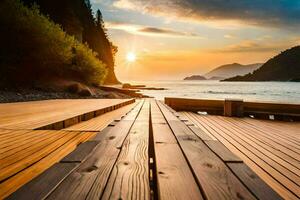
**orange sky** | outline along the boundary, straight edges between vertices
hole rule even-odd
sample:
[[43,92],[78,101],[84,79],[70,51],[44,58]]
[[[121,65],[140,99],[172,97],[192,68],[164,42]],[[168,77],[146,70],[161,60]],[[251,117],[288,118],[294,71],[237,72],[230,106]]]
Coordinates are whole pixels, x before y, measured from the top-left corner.
[[[287,0],[277,1],[265,0],[265,2],[247,0],[243,1],[230,1],[222,0],[218,1],[190,0],[154,0],[150,1],[142,0],[93,0],[94,9],[100,8],[103,14],[106,27],[110,38],[119,50],[116,59],[116,74],[121,81],[142,80],[177,80],[193,74],[203,74],[220,65],[234,63],[248,64],[266,61],[280,52],[286,49],[299,44],[300,38],[299,30],[300,10],[299,5]],[[137,61],[130,62],[125,58],[129,52],[136,54]]]

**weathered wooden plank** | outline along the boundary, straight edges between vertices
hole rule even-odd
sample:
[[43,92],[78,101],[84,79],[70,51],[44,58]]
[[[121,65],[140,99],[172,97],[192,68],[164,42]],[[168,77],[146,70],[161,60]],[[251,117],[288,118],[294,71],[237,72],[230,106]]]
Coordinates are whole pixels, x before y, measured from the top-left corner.
[[123,107],[121,107],[116,110],[114,110],[110,112],[105,113],[100,116],[94,118],[69,127],[63,130],[80,131],[100,131],[106,127],[112,122],[115,124],[114,121],[116,119],[120,121],[119,119],[120,119],[125,115],[133,108],[138,104],[136,103],[132,103],[134,104],[127,105]]
[[97,135],[97,140],[102,142],[97,146],[93,152],[92,156],[90,156],[75,170],[48,196],[48,199],[64,199],[67,195],[68,199],[85,199],[87,198],[92,186],[94,185],[95,192],[93,194],[99,197],[102,195],[105,186],[111,172],[120,152],[120,148],[125,139],[129,132],[144,102],[140,102],[140,104],[136,107],[121,120],[116,126],[109,129],[102,133]]
[[155,101],[151,101],[151,116],[153,135],[155,158],[156,169],[157,183],[158,193],[159,199],[183,199],[181,200],[190,199],[203,199],[199,188],[195,180],[191,170],[188,165],[172,131],[165,120]]
[[[237,155],[256,173],[269,185],[279,194],[284,197],[288,199],[300,199],[291,191],[300,191],[295,188],[295,185],[288,180],[283,174],[281,174],[272,167],[266,164],[263,159],[259,157],[255,157],[248,149],[241,145],[231,138],[226,135],[227,130],[223,128],[224,129],[216,129],[217,124],[216,122],[209,124],[206,118],[213,118],[216,116],[210,116],[196,115],[198,119],[198,122],[204,127],[229,149]],[[232,134],[231,131],[227,131],[229,136]]]
[[257,199],[264,200],[275,200],[284,199],[281,197],[273,190],[261,179],[246,165],[243,163],[227,163],[227,164],[230,168],[246,186],[257,198]]
[[[237,116],[242,116],[242,112],[246,115],[253,115],[258,117],[262,117],[269,120],[269,115],[274,115],[275,119],[282,120],[286,119],[291,120],[299,121],[300,117],[300,105],[296,104],[284,104],[280,103],[260,102],[240,102],[234,101],[233,104],[229,101],[200,99],[175,98],[174,98],[166,97],[165,99],[165,103],[177,111],[193,111],[191,112],[205,111],[212,114],[225,115],[231,116],[232,114],[231,112],[238,108]],[[225,111],[224,113],[224,108],[230,108]]]
[[[102,199],[150,199],[149,171],[149,167],[148,165],[149,159],[148,157],[149,129],[150,105],[147,99],[140,113],[132,127],[122,147],[120,154],[105,188]],[[97,189],[98,185],[94,184],[89,194],[88,199],[97,199],[101,197]]]
[[69,127],[63,130],[83,131],[100,131],[106,127],[112,122],[113,122],[113,124],[115,119],[119,119],[127,113],[135,106],[136,106],[136,103],[132,103],[134,104],[127,105],[123,107],[117,109],[110,112],[105,113],[100,116],[94,118]]
[[[51,138],[53,135],[46,132],[38,132],[26,130],[23,130],[24,132],[24,134],[20,135],[16,138],[8,139],[4,139],[0,144],[0,154],[2,154],[8,151],[13,150],[19,147],[21,147],[21,148],[27,144],[33,143],[34,145],[34,142],[40,139]],[[22,132],[22,130],[17,130],[19,131],[17,132]]]
[[94,141],[88,141],[86,142],[81,144],[72,152],[61,160],[60,162],[79,162],[79,163],[84,161],[87,157],[95,148],[99,143],[100,142]]
[[73,100],[49,100],[32,102],[12,103],[0,104],[0,113],[1,117],[0,122],[0,128],[11,129],[28,129],[51,128],[60,129],[66,127],[70,123],[74,123],[74,118],[85,114],[86,113],[92,112],[106,108],[111,108],[116,105],[126,105],[135,101],[134,99],[91,99],[77,100],[71,99]]
[[[232,129],[239,130],[239,136],[246,139],[248,141],[255,147],[260,150],[264,153],[295,173],[300,175],[300,155],[297,150],[296,146],[300,147],[300,142],[299,144],[295,143],[291,144],[292,143],[285,141],[287,140],[280,137],[273,132],[263,131],[258,124],[256,129],[252,128],[251,125],[245,124],[239,120],[232,119],[225,119],[229,126],[232,126]],[[221,117],[220,120],[224,120]],[[247,133],[251,132],[251,134]]]
[[9,130],[12,131],[8,134],[5,134],[4,136],[0,138],[0,143],[1,147],[0,148],[4,148],[3,147],[11,145],[10,143],[14,143],[19,141],[26,137],[31,136],[31,130]]
[[199,111],[212,113],[217,114],[223,114],[223,108],[224,102],[220,100],[216,100],[196,99],[176,98],[172,98],[166,97],[165,99],[165,103],[172,108],[177,111],[188,111],[197,112]]
[[220,142],[215,140],[207,140],[209,141],[205,141],[205,142],[213,152],[217,154],[224,162],[243,162],[239,157],[234,154],[228,149]]
[[118,122],[117,121],[113,121],[108,125],[111,126],[115,126]]
[[0,172],[4,168],[13,164],[17,162],[23,162],[22,158],[23,159],[31,156],[37,152],[43,151],[46,147],[56,142],[62,138],[65,138],[68,134],[63,132],[58,132],[58,134],[48,133],[44,132],[44,133],[39,131],[41,135],[41,141],[39,137],[34,140],[30,141],[23,141],[17,142],[21,145],[19,146],[15,146],[7,151],[3,152],[1,152],[0,161]]
[[2,181],[11,176],[17,173],[23,169],[38,161],[53,151],[58,148],[71,139],[76,137],[75,133],[73,134],[70,133],[65,135],[65,136],[60,138],[54,142],[48,145],[39,151],[33,151],[31,155],[24,158],[25,159],[17,160],[16,161],[10,159],[6,161],[6,160],[3,161],[5,165],[4,166],[0,171],[0,180]]
[[199,127],[193,126],[188,127],[199,137],[200,137],[201,140],[206,141],[215,140],[213,139],[201,129]]
[[31,181],[26,184],[8,197],[7,199],[9,200],[28,199],[33,200],[37,200],[44,199],[50,192],[54,190],[57,185],[75,169],[79,164],[80,163],[57,163],[55,164],[40,175]]
[[296,142],[300,143],[300,134],[299,136],[300,123],[294,122],[282,122],[266,120],[260,120],[245,118],[243,118],[242,122],[243,122],[249,126],[253,127],[253,128],[268,132],[273,132],[272,136],[276,135],[277,136],[283,139],[287,139],[287,140]]
[[159,105],[179,143],[192,168],[194,173],[198,180],[205,194],[207,199],[256,199],[248,190],[227,167],[224,162],[215,155],[190,129],[183,123],[179,120],[168,119],[169,112],[161,103]]
[[105,135],[109,133],[113,127],[107,127],[105,128],[101,131],[96,134],[95,137],[92,138],[88,141],[94,141],[101,142],[99,141],[103,140],[103,136],[101,135]]
[[296,104],[271,103],[263,102],[244,102],[244,109],[245,113],[253,114],[257,112],[258,113],[263,113],[263,112],[272,114],[273,113],[281,114],[280,113],[287,115],[291,114],[299,115],[300,111],[300,105]]
[[94,135],[95,135],[95,132],[78,132],[76,136],[71,139],[51,153],[44,157],[40,160],[29,167],[26,168],[21,171],[20,171],[12,177],[0,183],[0,199],[2,199],[6,197],[26,183],[28,182],[59,161],[62,158],[68,154],[75,149],[77,145],[87,140]]
[[[247,138],[241,138],[242,131],[237,131],[234,127],[230,127],[230,130],[227,125],[214,120],[215,118],[208,119],[207,117],[202,120],[207,120],[208,124],[213,127],[214,130],[217,130],[218,134],[222,134],[222,136],[233,142],[241,151],[246,152],[247,156],[248,156],[253,160],[258,163],[266,169],[272,174],[272,176],[286,185],[288,185],[291,190],[296,194],[300,196],[300,177],[296,174],[299,174],[299,170],[295,167],[283,162],[283,160],[274,155],[269,152],[267,152],[258,145],[251,141]],[[285,164],[288,168],[284,167]]]

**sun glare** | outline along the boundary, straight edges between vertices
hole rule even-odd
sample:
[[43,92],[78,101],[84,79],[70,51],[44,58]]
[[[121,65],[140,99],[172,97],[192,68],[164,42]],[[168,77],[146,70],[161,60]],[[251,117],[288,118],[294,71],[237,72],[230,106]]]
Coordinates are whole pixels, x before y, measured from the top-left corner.
[[127,53],[127,54],[126,58],[128,62],[134,62],[136,59],[136,54],[132,52],[131,52]]

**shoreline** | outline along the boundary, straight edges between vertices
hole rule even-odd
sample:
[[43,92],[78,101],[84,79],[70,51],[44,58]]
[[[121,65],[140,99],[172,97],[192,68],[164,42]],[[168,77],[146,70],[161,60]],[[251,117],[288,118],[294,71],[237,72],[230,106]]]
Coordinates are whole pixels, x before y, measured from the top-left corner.
[[107,91],[99,90],[95,93],[91,95],[82,95],[65,91],[50,91],[38,89],[25,89],[7,90],[2,90],[4,89],[0,90],[0,103],[12,103],[16,102],[37,101],[41,100],[60,99],[128,99],[133,97],[131,96],[114,91]]

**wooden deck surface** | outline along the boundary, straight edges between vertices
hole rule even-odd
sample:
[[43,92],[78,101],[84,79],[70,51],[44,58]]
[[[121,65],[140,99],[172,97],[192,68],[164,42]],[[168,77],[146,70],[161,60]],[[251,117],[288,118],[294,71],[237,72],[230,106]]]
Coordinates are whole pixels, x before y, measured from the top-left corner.
[[79,123],[64,129],[64,130],[83,131],[99,131],[103,130],[106,126],[116,120],[117,121],[119,121],[123,115],[127,113],[136,106],[136,103],[134,103],[128,105],[104,114],[89,120]]
[[[73,134],[77,135],[96,134],[86,142],[81,144],[73,151],[40,175],[10,195],[7,199],[184,199],[282,199],[279,195],[270,187],[266,183],[260,173],[255,174],[248,166],[248,162],[244,161],[243,157],[232,153],[231,147],[226,148],[216,136],[194,125],[197,121],[189,120],[190,114],[178,114],[164,104],[153,99],[146,99],[138,102],[133,108],[123,106],[123,110],[130,111],[115,123],[98,132],[93,130],[100,130],[97,124],[101,124],[100,118],[95,118],[82,123],[89,125],[78,126],[81,131],[86,127],[94,132],[81,132],[64,130],[60,131],[60,135],[66,135]],[[23,133],[17,132],[12,135],[4,130],[0,136],[11,140],[8,144],[18,148],[17,144],[13,140],[24,133],[26,137],[36,137],[29,132]],[[297,199],[297,192],[283,192],[274,188],[283,197],[289,199]],[[290,163],[291,179],[297,177],[291,175],[296,173],[297,165]],[[291,138],[297,138],[297,128],[290,128],[293,136]],[[289,144],[294,144],[296,140],[289,139]],[[25,173],[20,175],[20,179],[29,175]],[[11,183],[10,188],[15,187]]]
[[101,111],[101,109],[109,109],[113,110],[114,106],[131,101],[127,99],[84,99],[80,100],[70,99],[68,100],[52,100],[36,101],[28,102],[12,103],[8,103],[0,104],[0,128],[5,129],[35,129],[52,124],[59,122],[94,111]]
[[[28,182],[59,161],[75,149],[80,144],[95,136],[98,132],[115,120],[119,120],[136,105],[132,100],[108,99],[100,100],[56,100],[16,103],[0,104],[0,195],[0,199],[9,195],[23,185]],[[76,117],[77,116],[81,117],[85,120],[94,117],[95,121],[91,120],[95,126],[91,131],[79,130],[89,121],[82,121],[80,126],[72,125],[70,130],[32,130],[47,125],[67,119]],[[66,169],[73,169],[75,165],[71,165]],[[74,122],[79,123],[80,119]]]
[[0,131],[1,136],[0,145],[0,199],[13,192],[21,186],[35,177],[57,162],[75,149],[77,145],[87,140],[96,134],[95,132],[77,132],[63,131],[41,130],[32,131],[28,130],[11,130],[9,131]]
[[[240,158],[263,180],[273,188],[278,193],[286,199],[300,199],[300,122],[283,122],[267,120],[262,120],[247,118],[236,118],[219,116],[201,115],[189,112],[181,112],[181,118],[187,123],[194,124],[202,130],[202,134],[206,134],[209,139],[205,139],[209,142],[212,141],[219,141],[227,147],[231,151]],[[233,171],[236,170],[234,166],[229,166]]]

